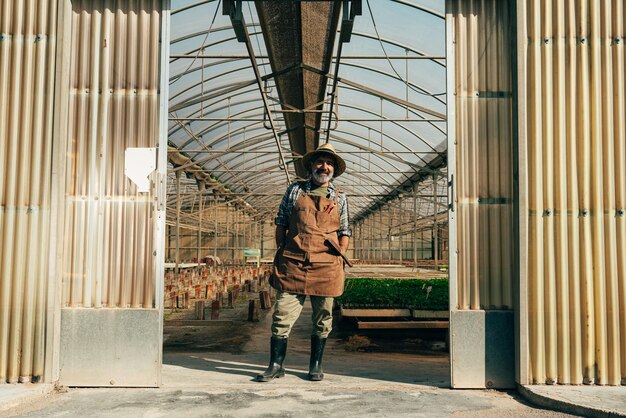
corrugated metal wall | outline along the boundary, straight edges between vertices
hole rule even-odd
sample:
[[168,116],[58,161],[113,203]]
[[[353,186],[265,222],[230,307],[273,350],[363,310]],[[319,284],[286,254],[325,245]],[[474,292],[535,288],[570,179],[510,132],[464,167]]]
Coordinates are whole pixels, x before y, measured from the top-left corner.
[[65,219],[63,274],[63,307],[116,307],[151,308],[155,306],[155,273],[153,215],[153,193],[138,193],[135,186],[124,174],[124,155],[127,147],[154,147],[158,146],[159,110],[158,105],[160,16],[161,2],[156,0],[122,1],[93,0],[72,2],[72,26],[69,115],[67,150]]
[[0,383],[39,381],[43,374],[44,362],[44,332],[46,301],[46,283],[47,247],[50,219],[50,181],[52,121],[55,61],[56,0],[23,1],[13,0],[0,2]]
[[513,194],[512,171],[512,103],[511,20],[510,1],[484,0],[447,0],[446,11],[452,19],[454,38],[455,85],[451,86],[455,97],[454,110],[456,129],[456,167],[455,202],[458,257],[457,262],[457,309],[511,309],[513,305],[513,253],[512,202]]
[[526,122],[528,166],[523,168],[528,174],[528,264],[530,381],[536,383],[580,384],[591,383],[617,385],[626,383],[626,199],[626,117],[625,8],[622,0],[570,1],[529,0],[524,2],[524,11],[519,18],[521,39],[527,39],[525,52],[526,96]]

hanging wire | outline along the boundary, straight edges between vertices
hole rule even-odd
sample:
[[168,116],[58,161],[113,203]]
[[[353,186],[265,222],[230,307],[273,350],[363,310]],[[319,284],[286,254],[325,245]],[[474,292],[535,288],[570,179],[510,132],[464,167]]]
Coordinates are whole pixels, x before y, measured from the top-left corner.
[[[258,26],[260,29],[260,23],[257,25],[249,2],[247,5],[249,10],[250,18],[253,26]],[[259,40],[259,36],[254,36],[257,44],[258,50],[259,55],[261,55],[263,51]],[[266,76],[267,72],[265,70],[265,65],[259,65],[259,72]],[[264,58],[257,58],[262,64],[266,63]],[[277,105],[277,103],[272,103],[270,106],[274,109]],[[267,84],[264,87],[266,95],[268,95]],[[266,80],[266,83],[269,83],[269,80]]]
[[[197,60],[199,55],[203,53],[208,37],[212,31],[213,26],[215,22],[218,12],[220,9],[221,0],[218,0],[216,9],[212,19],[211,23],[207,32],[202,42],[202,47],[198,49],[196,53],[194,58],[186,69],[180,75],[170,82],[170,86],[176,82],[182,78],[191,68]],[[204,83],[204,80],[201,81]]]
[[[280,155],[283,162],[282,166],[285,171],[287,175],[288,182],[290,182],[289,169],[284,161],[281,150],[282,146],[282,135],[277,132],[278,139],[277,144]],[[248,2],[248,7],[252,24],[252,25],[257,26],[252,11],[250,4]],[[260,55],[263,51],[259,40],[259,36],[255,36],[255,37],[259,53]],[[273,109],[279,106],[280,102],[270,104],[268,101],[268,113],[269,111],[270,107]],[[265,66],[258,66],[259,70],[259,74],[263,70],[264,75],[266,75]],[[262,64],[266,61],[264,59],[260,59]],[[268,98],[269,96],[266,89],[265,93]],[[252,42],[250,42],[250,47],[252,50]],[[258,27],[262,26],[259,22]],[[259,85],[260,88],[265,88],[265,86],[263,87]],[[273,126],[271,129],[274,130]],[[268,118],[270,117],[269,113]]]
[[[366,0],[366,2],[376,35],[383,52],[388,63],[392,70],[401,81],[403,78],[398,72],[393,65],[391,61],[385,48],[384,43],[378,31],[376,23],[370,4],[369,0]],[[444,95],[448,92],[436,93],[425,93],[414,87],[408,83],[408,75],[407,77],[406,84],[412,90],[417,93],[421,95],[432,97]]]
[[[250,4],[251,3],[247,3],[250,15],[250,18],[253,26],[257,26],[255,21],[254,18]],[[259,36],[255,36],[255,37],[259,52],[260,55],[262,51],[262,50],[259,39]],[[261,63],[264,63],[265,59],[262,58],[260,59]],[[263,67],[263,75],[266,75],[264,68],[266,67]],[[258,26],[260,27],[260,23]]]

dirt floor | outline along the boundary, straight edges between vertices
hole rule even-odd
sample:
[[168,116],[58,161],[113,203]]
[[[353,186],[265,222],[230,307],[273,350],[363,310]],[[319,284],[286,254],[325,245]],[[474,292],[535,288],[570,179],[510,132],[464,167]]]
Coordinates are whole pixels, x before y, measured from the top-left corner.
[[[241,353],[244,346],[258,327],[258,323],[248,321],[248,299],[258,296],[250,293],[241,295],[235,302],[232,308],[220,308],[219,320],[203,321],[204,326],[191,326],[169,325],[176,320],[195,320],[195,309],[165,309],[163,339],[165,352],[192,352],[196,351],[209,352],[224,351],[236,354]],[[260,310],[260,317],[268,314],[270,310]]]
[[[231,308],[221,308],[218,320],[202,321],[203,326],[182,326],[173,321],[193,320],[195,316],[195,309],[165,309],[164,336],[164,352],[228,352],[234,354],[242,354],[245,346],[254,334],[265,331],[259,328],[266,316],[271,315],[271,309],[260,310],[260,322],[248,322],[248,300],[258,296],[252,293],[242,293]],[[330,338],[334,340],[347,351],[390,353],[417,353],[438,356],[447,355],[446,338],[446,330],[357,330],[354,318],[340,318],[339,309],[334,310],[334,328]],[[307,322],[307,318],[302,318],[299,322]]]
[[[236,354],[242,353],[243,348],[254,333],[259,332],[259,325],[266,315],[271,315],[271,309],[260,310],[260,323],[247,322],[248,312],[248,300],[259,296],[252,293],[242,293],[235,301],[232,308],[221,308],[218,320],[204,321],[202,326],[189,326],[171,325],[177,320],[193,320],[195,316],[195,309],[165,309],[164,338],[164,352],[193,352],[200,351],[209,352],[224,351]],[[352,319],[342,319],[336,310],[334,320],[335,328],[330,337],[344,344],[347,351],[377,352],[422,352],[426,354],[433,352],[440,354],[445,350],[446,330],[370,331],[356,330]],[[446,273],[395,265],[356,265],[347,271],[346,278],[368,277],[373,278],[424,278],[432,276],[446,277]]]

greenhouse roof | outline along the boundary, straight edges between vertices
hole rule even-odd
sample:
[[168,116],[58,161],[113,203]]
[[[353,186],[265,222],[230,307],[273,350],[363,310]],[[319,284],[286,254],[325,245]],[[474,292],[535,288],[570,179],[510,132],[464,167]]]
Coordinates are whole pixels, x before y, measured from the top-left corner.
[[357,220],[396,196],[416,192],[446,166],[446,95],[445,25],[443,1],[359,1],[337,2],[305,1],[242,1],[240,10],[236,10],[236,2],[185,0],[173,0],[171,14],[169,107],[170,185],[176,185],[175,173],[185,173],[180,183],[190,186],[201,180],[210,194],[237,201],[260,219],[271,219],[288,182],[306,176],[306,171],[300,164],[301,155],[329,141],[347,162],[347,170],[334,183],[350,196],[350,209],[353,220]]

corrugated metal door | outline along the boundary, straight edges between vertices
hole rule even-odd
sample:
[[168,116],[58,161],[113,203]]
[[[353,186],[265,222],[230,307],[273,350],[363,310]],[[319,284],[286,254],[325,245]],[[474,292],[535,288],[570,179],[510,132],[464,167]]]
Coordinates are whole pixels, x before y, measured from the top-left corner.
[[155,386],[159,384],[161,360],[161,305],[162,272],[159,267],[162,254],[157,250],[164,237],[163,231],[156,228],[160,206],[158,189],[163,187],[156,172],[150,176],[152,186],[149,192],[139,192],[136,186],[125,174],[125,154],[128,148],[159,148],[162,131],[161,92],[163,56],[160,40],[164,23],[161,0],[122,1],[104,0],[76,1],[66,4],[64,28],[70,35],[67,58],[67,84],[59,94],[66,94],[67,106],[65,137],[65,156],[63,246],[61,269],[62,282],[61,295],[60,382],[67,385]]
[[514,268],[513,189],[512,70],[514,17],[512,1],[484,0],[448,0],[446,4],[448,75],[448,134],[449,176],[452,207],[450,213],[451,307],[451,380],[453,387],[514,387]]

